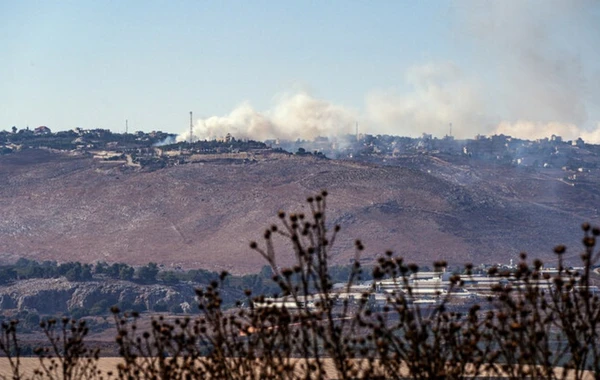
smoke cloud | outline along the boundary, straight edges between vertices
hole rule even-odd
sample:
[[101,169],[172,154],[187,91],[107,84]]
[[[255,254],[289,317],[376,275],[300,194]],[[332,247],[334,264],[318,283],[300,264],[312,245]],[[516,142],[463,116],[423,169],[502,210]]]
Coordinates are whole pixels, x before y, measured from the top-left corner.
[[437,136],[443,136],[450,133],[450,123],[452,123],[452,134],[456,136],[466,138],[478,133],[484,133],[486,128],[485,103],[481,101],[480,92],[476,83],[465,76],[457,65],[449,62],[438,64],[432,63],[413,67],[408,70],[405,77],[407,83],[411,89],[410,93],[398,94],[393,91],[376,90],[366,95],[366,107],[368,118],[382,133],[418,136],[424,132],[431,133]]
[[549,137],[553,135],[561,136],[566,140],[572,140],[580,137],[595,138],[594,134],[584,132],[574,124],[566,124],[555,122],[546,123],[540,122],[522,121],[518,121],[513,123],[507,122],[501,122],[494,131],[494,134],[502,134],[521,138],[531,140],[539,139]]
[[378,90],[366,95],[366,108],[369,120],[386,132],[416,135],[425,132],[440,136],[449,133],[449,123],[452,123],[452,134],[459,138],[473,137],[477,134],[503,134],[529,139],[548,137],[555,134],[571,140],[580,137],[587,141],[600,143],[599,114],[600,85],[598,72],[586,64],[593,60],[581,58],[597,43],[600,32],[597,22],[599,4],[588,1],[537,1],[504,0],[483,2],[476,1],[458,3],[453,15],[460,45],[469,47],[475,53],[469,58],[469,71],[452,62],[432,63],[412,67],[406,74],[405,81],[411,91],[403,93]]
[[[250,104],[245,103],[237,107],[228,116],[201,119],[196,122],[193,129],[193,136],[195,140],[211,139],[223,137],[228,133],[237,138],[262,140],[279,138],[288,140],[305,139],[312,139],[318,136],[325,136],[330,137],[352,132],[357,119],[357,113],[351,110],[311,96],[306,93],[296,93],[298,94],[280,96],[276,104],[271,110],[263,112],[256,111]],[[189,131],[178,136],[178,141],[184,141],[189,139]]]
[[[353,133],[355,122],[360,121],[362,133],[418,136],[425,132],[441,137],[451,132],[456,138],[470,138],[476,135],[504,134],[527,139],[549,137],[554,134],[570,140],[580,137],[589,142],[600,143],[600,68],[590,63],[600,61],[597,44],[600,39],[600,28],[597,22],[600,16],[600,2],[584,0],[555,0],[535,1],[504,0],[500,1],[468,1],[456,3],[449,15],[453,21],[456,44],[472,54],[459,63],[450,61],[431,62],[415,65],[406,71],[403,83],[390,83],[390,88],[373,90],[364,95],[363,111],[358,111],[301,93],[281,96],[270,110],[259,112],[246,102],[225,116],[197,120],[194,129],[194,138],[201,139],[220,137],[230,133],[237,138],[267,139],[276,138],[292,140]],[[184,140],[190,138],[187,131],[177,139]]]
[[597,121],[599,104],[597,74],[589,64],[593,60],[593,46],[600,35],[597,23],[600,6],[592,1],[569,1],[565,0],[527,1],[508,0],[504,1],[469,3],[465,9],[458,9],[456,16],[466,38],[480,54],[475,57],[480,66],[482,72],[487,71],[492,78],[487,78],[485,98],[487,103],[500,111],[498,116],[489,115],[489,122],[497,125],[488,133],[502,133],[524,138],[539,138],[557,134],[569,139],[584,137],[600,143]]
[[565,124],[553,122],[547,123],[524,121],[518,121],[514,123],[502,122],[493,133],[497,134],[501,134],[519,137],[524,139],[533,140],[548,137],[555,135],[563,137],[566,140],[575,140],[581,137],[584,141],[592,143],[600,143],[600,121],[592,131],[585,131],[573,124]]

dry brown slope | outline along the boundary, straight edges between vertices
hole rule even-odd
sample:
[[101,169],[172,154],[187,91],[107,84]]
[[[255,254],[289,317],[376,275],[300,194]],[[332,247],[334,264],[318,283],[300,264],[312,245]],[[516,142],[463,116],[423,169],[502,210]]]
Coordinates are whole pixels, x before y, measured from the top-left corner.
[[263,229],[276,220],[275,214],[280,209],[302,210],[307,196],[326,188],[330,191],[329,219],[342,225],[343,229],[334,257],[335,262],[346,263],[353,255],[353,238],[361,238],[367,246],[367,256],[373,256],[391,248],[412,260],[424,263],[443,258],[455,263],[502,261],[517,257],[519,250],[528,250],[538,256],[548,253],[553,245],[563,242],[575,245],[579,240],[578,226],[585,216],[490,190],[485,181],[465,186],[427,173],[399,167],[378,167],[353,163],[300,157],[262,161],[247,165],[190,164],[149,172],[125,170],[116,164],[101,163],[86,158],[66,157],[38,151],[31,151],[0,158],[0,227],[0,254],[5,259],[28,257],[37,259],[122,262],[141,265],[151,261],[167,264],[239,272],[254,271],[262,266],[262,260],[247,248],[250,240],[259,238]]

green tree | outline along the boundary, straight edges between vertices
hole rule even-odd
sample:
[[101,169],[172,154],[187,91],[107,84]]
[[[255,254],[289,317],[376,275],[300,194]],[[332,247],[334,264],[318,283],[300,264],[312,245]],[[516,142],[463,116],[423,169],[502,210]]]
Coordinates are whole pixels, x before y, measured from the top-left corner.
[[81,280],[84,281],[88,281],[93,279],[92,272],[92,265],[90,264],[85,264],[82,266],[81,275]]
[[25,278],[42,278],[44,274],[44,270],[43,269],[38,263],[34,261],[30,261],[29,265],[26,266],[26,267],[19,270],[19,276]]
[[[71,271],[78,266],[80,267],[80,263],[71,262],[67,262],[62,264],[58,266],[57,271],[60,276],[66,276],[69,271]],[[77,269],[74,270],[77,271]]]
[[66,272],[65,277],[66,277],[68,281],[80,281],[81,279],[82,273],[82,269],[80,265],[78,266],[74,266]]
[[120,278],[120,274],[121,268],[123,264],[115,263],[113,263],[110,267],[106,268],[106,270],[105,272],[109,277],[117,279]]
[[172,271],[167,271],[160,273],[158,276],[158,278],[167,284],[175,284],[179,282],[180,280],[176,273]]
[[88,309],[80,307],[75,307],[69,313],[71,318],[78,320],[84,317],[89,315]]
[[17,278],[17,273],[15,269],[11,266],[2,266],[4,267],[0,267],[0,284],[5,284]]
[[119,279],[129,281],[133,279],[134,271],[135,273],[134,268],[131,267],[127,265],[122,265],[119,271]]
[[92,315],[99,315],[104,314],[109,312],[110,306],[107,300],[106,299],[102,299],[94,304],[89,310],[89,314]]
[[159,271],[158,267],[156,263],[150,262],[148,265],[141,267],[137,270],[137,275],[138,279],[142,282],[148,283],[152,283],[156,281],[156,278]]
[[103,274],[107,273],[109,267],[107,263],[103,261],[100,261],[96,263],[94,267],[94,273],[97,274]]

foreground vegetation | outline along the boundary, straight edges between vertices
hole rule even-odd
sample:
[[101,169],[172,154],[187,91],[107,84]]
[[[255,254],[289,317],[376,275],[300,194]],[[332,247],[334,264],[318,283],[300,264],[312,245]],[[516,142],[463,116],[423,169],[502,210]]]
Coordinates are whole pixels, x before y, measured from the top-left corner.
[[[246,290],[246,307],[225,308],[221,291],[229,276],[224,272],[205,287],[197,290],[199,315],[179,318],[172,323],[161,317],[154,318],[149,329],[140,328],[138,312],[123,312],[114,306],[113,312],[120,355],[120,362],[111,372],[98,368],[99,350],[86,344],[88,329],[85,322],[68,318],[44,320],[39,324],[49,343],[34,350],[39,359],[39,369],[28,376],[22,372],[18,321],[3,322],[0,348],[10,364],[13,378],[159,378],[163,379],[196,378],[258,379],[369,378],[461,378],[475,376],[500,376],[508,378],[583,378],[600,376],[600,347],[599,342],[600,302],[591,285],[592,269],[600,257],[595,245],[600,229],[583,225],[582,271],[569,270],[563,261],[566,247],[555,247],[558,260],[558,274],[552,276],[542,271],[542,261],[529,262],[524,253],[515,271],[508,273],[491,268],[491,274],[506,279],[506,285],[495,286],[487,304],[473,304],[463,312],[450,307],[451,292],[439,296],[439,303],[421,307],[412,292],[408,277],[420,268],[387,251],[370,271],[374,279],[396,279],[399,290],[388,293],[386,306],[375,308],[368,291],[356,302],[336,297],[329,263],[330,253],[340,229],[326,222],[326,192],[308,199],[310,215],[279,213],[280,223],[265,230],[263,242],[251,242],[250,247],[264,258],[272,273],[279,295],[293,301],[294,307],[286,307],[261,294]],[[280,268],[278,263],[281,253],[274,250],[275,239],[285,239],[296,262],[291,268]],[[364,246],[357,240],[355,262],[348,276],[346,291],[364,275],[359,259]],[[467,274],[452,276],[452,286],[459,287],[468,276],[471,266],[467,265]],[[436,262],[434,268],[442,271],[447,263]]]

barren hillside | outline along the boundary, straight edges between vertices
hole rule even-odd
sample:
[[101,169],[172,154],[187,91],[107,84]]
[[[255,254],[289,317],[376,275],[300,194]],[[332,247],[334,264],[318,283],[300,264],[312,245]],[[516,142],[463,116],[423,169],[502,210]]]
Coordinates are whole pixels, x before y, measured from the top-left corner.
[[236,273],[254,271],[263,265],[262,259],[248,249],[248,241],[259,239],[264,228],[275,221],[277,210],[303,210],[305,197],[323,189],[329,190],[329,221],[343,226],[333,261],[346,264],[353,255],[353,239],[362,238],[367,248],[366,257],[375,256],[391,248],[409,260],[427,264],[442,258],[454,263],[508,262],[524,249],[533,256],[552,260],[552,246],[567,243],[574,258],[579,251],[580,223],[586,221],[597,222],[597,208],[600,202],[595,184],[576,186],[560,181],[560,173],[523,171],[516,168],[485,167],[445,162],[439,158],[422,158],[389,162],[384,166],[283,155],[251,163],[206,162],[176,166],[150,172],[129,168],[118,162],[113,163],[31,149],[0,157],[0,260],[7,261],[23,257],[46,260],[94,262],[99,260],[143,265],[151,260],[168,266],[199,267],[214,270],[226,269]]

